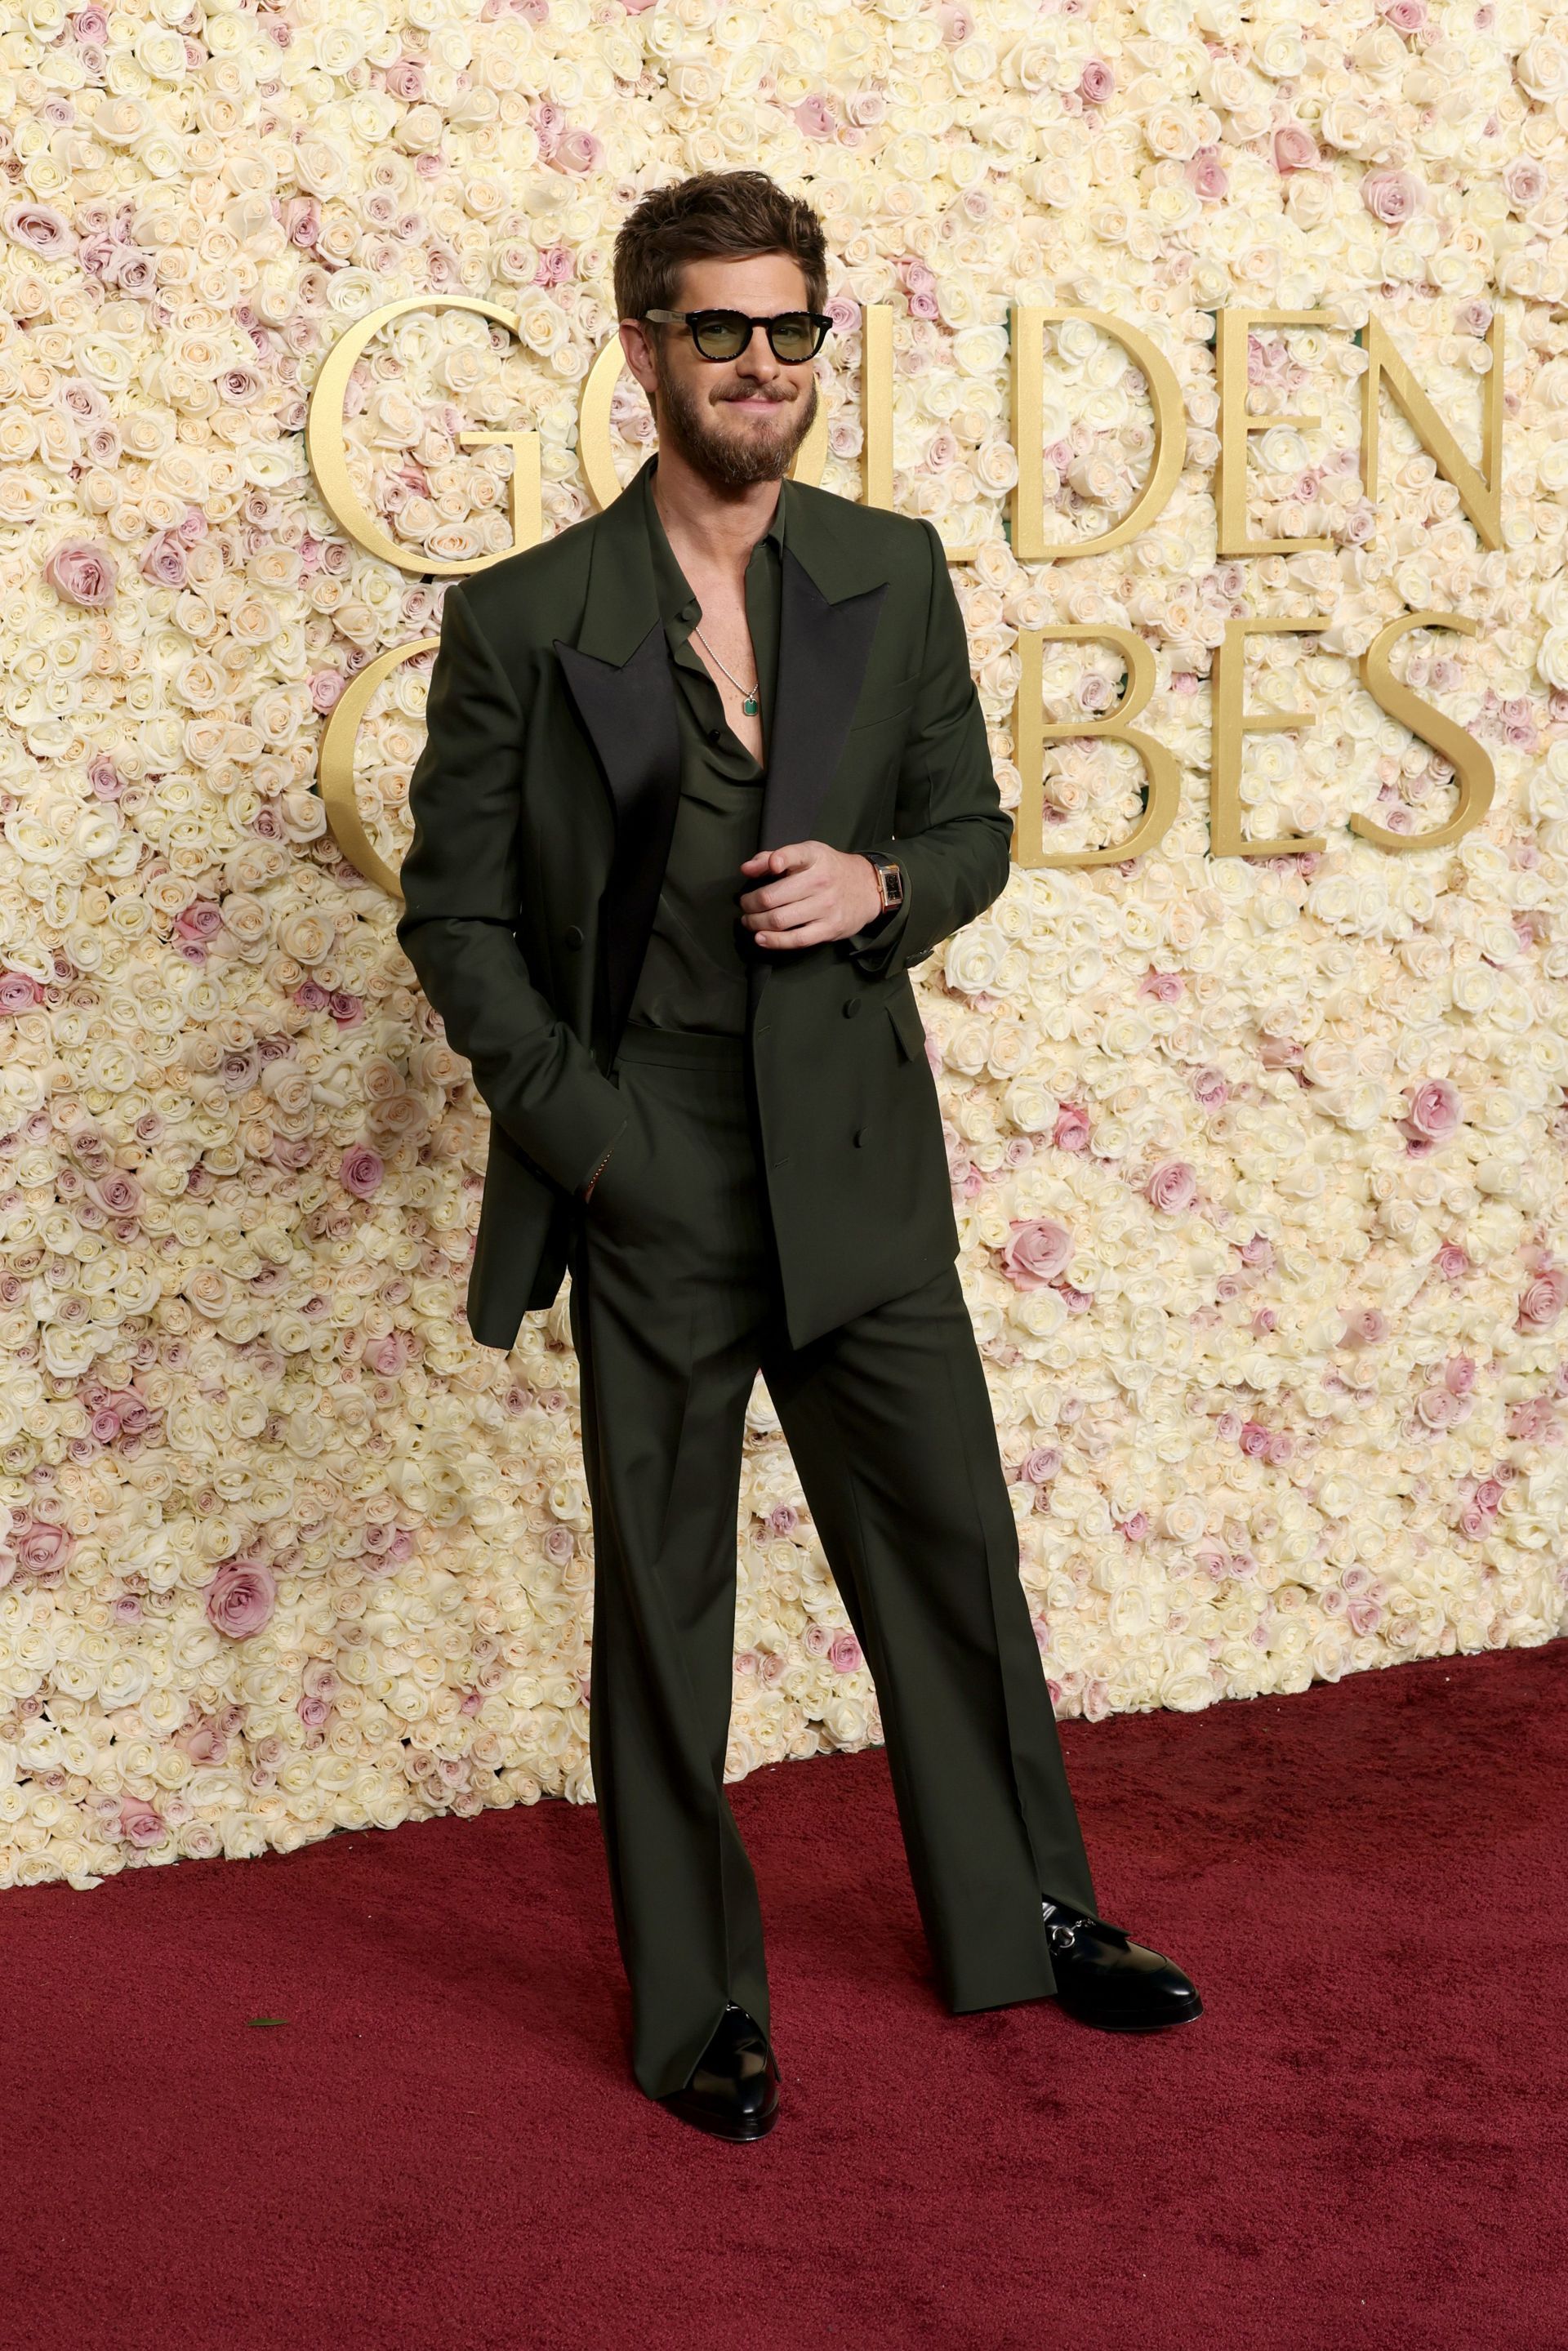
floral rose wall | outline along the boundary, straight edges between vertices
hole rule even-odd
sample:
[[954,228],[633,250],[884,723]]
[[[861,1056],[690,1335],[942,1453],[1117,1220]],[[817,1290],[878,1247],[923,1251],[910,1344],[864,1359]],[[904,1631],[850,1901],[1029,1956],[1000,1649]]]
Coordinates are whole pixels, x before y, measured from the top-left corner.
[[[1541,1641],[1564,1629],[1568,876],[1568,22],[1522,0],[1000,0],[721,7],[710,0],[29,1],[0,26],[0,1883],[92,1882],[124,1865],[292,1847],[334,1828],[591,1792],[586,1734],[592,1551],[563,1300],[502,1357],[470,1343],[461,1303],[486,1147],[486,1113],[394,944],[394,907],[340,857],[314,787],[322,726],[357,668],[438,628],[442,582],[361,551],[323,507],[304,452],[309,387],[347,329],[402,296],[466,294],[517,315],[516,334],[458,310],[405,313],[357,363],[347,401],[350,469],[366,504],[415,559],[467,563],[507,551],[509,449],[460,434],[536,429],[548,533],[591,510],[576,445],[582,379],[613,329],[612,239],[641,190],[695,169],[758,164],[815,202],[832,248],[826,488],[862,496],[861,309],[894,312],[894,503],[935,520],[951,551],[1004,796],[1014,804],[1019,632],[1100,620],[1140,632],[1159,678],[1143,724],[1181,763],[1180,813],[1156,852],[1093,869],[1016,868],[1002,898],[915,973],[947,1130],[965,1279],[989,1378],[1044,1667],[1062,1715],[1208,1705],[1431,1654]],[[1077,561],[1014,559],[1007,319],[1012,303],[1095,308],[1142,329],[1172,362],[1186,408],[1186,468],[1164,513],[1130,546]],[[881,1737],[873,1693],[759,1385],[743,1475],[732,1771]],[[1153,425],[1143,377],[1113,340],[1072,319],[1045,333],[1045,486],[1056,538],[1103,531],[1147,474]],[[1486,549],[1450,486],[1386,400],[1376,507],[1360,480],[1360,329],[1374,312],[1472,459],[1496,312],[1505,321],[1503,546]],[[1416,835],[1451,805],[1449,769],[1369,698],[1355,659],[1390,618],[1428,608],[1476,622],[1402,648],[1406,681],[1485,746],[1498,779],[1486,819],[1450,847],[1396,854],[1348,831],[1353,812]],[[1257,861],[1209,853],[1210,662],[1230,617],[1327,621],[1254,642],[1249,703],[1312,722],[1249,741],[1242,799],[1251,836],[1322,832],[1323,848]],[[1329,314],[1252,340],[1251,527],[1326,549],[1217,559],[1215,314],[1230,305]],[[1139,799],[1130,754],[1075,738],[1047,752],[1044,837],[1052,855],[1124,835]],[[429,657],[379,687],[358,745],[365,819],[395,856]],[[1046,644],[1048,717],[1106,710],[1123,665],[1107,646]],[[622,480],[652,444],[643,395],[623,377],[612,418]]]

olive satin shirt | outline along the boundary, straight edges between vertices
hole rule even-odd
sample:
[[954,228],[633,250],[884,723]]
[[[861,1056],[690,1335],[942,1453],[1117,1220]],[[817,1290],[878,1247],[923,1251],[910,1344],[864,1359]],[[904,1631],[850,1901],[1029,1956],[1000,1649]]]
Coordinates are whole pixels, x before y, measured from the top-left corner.
[[[628,1020],[640,1026],[744,1035],[747,1020],[747,962],[755,954],[740,916],[738,898],[758,882],[739,870],[758,848],[766,768],[753,758],[728,724],[716,682],[689,638],[703,611],[674,554],[653,497],[651,472],[641,489],[658,601],[674,672],[681,743],[680,794],[666,871]],[[746,611],[756,659],[765,752],[770,743],[777,669],[786,501],[781,483],[775,517],[750,552],[744,580]]]

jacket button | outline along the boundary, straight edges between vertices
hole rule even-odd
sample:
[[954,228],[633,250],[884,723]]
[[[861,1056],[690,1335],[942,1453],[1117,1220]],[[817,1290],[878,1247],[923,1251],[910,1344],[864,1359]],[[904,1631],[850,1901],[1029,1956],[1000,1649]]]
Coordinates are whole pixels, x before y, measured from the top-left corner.
[[570,949],[579,949],[584,943],[584,934],[581,928],[576,925],[571,925],[563,933],[564,943]]
[[845,1001],[842,1007],[843,1018],[852,1018],[859,1014],[862,1008],[862,999],[857,996]]
[[856,1147],[863,1146],[869,1140],[872,1131],[869,1126],[863,1126],[854,1132],[853,1138],[853,1143]]

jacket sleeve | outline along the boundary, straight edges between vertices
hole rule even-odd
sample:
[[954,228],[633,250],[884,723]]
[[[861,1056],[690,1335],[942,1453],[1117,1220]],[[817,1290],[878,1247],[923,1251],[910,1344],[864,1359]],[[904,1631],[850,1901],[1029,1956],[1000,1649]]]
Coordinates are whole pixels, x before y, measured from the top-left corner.
[[904,903],[846,941],[855,964],[875,977],[917,962],[993,901],[1007,884],[1013,820],[1000,804],[979,698],[971,672],[966,627],[939,536],[931,521],[921,517],[932,567],[925,644],[920,662],[922,681],[898,782],[894,835],[869,845],[896,860],[904,872]]
[[576,1193],[627,1121],[625,1100],[533,984],[514,932],[522,896],[519,860],[523,721],[517,698],[456,582],[446,588],[427,702],[427,739],[413,771],[409,795],[414,834],[400,872],[405,904],[396,935],[454,1048],[469,1060],[477,1089],[499,1124],[544,1175]]

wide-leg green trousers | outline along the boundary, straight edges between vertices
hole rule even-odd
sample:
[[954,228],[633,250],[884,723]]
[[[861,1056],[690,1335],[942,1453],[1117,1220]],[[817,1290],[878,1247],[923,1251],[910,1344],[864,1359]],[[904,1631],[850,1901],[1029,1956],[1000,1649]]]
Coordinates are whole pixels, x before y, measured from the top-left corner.
[[618,1937],[632,1994],[634,2077],[654,2097],[685,2085],[730,1999],[771,2029],[758,1888],[722,1784],[732,1696],[738,1493],[746,1407],[760,1368],[843,1602],[873,1677],[910,1874],[943,1998],[957,2012],[1050,1995],[1055,1989],[1040,1903],[1045,1894],[1098,1914],[1019,1569],[1018,1544],[984,1375],[956,1268],[797,1349],[786,1336],[745,1040],[629,1028],[614,1067],[630,1118],[573,1235],[570,1313],[580,1368],[583,1446],[596,1540],[590,1750]]

